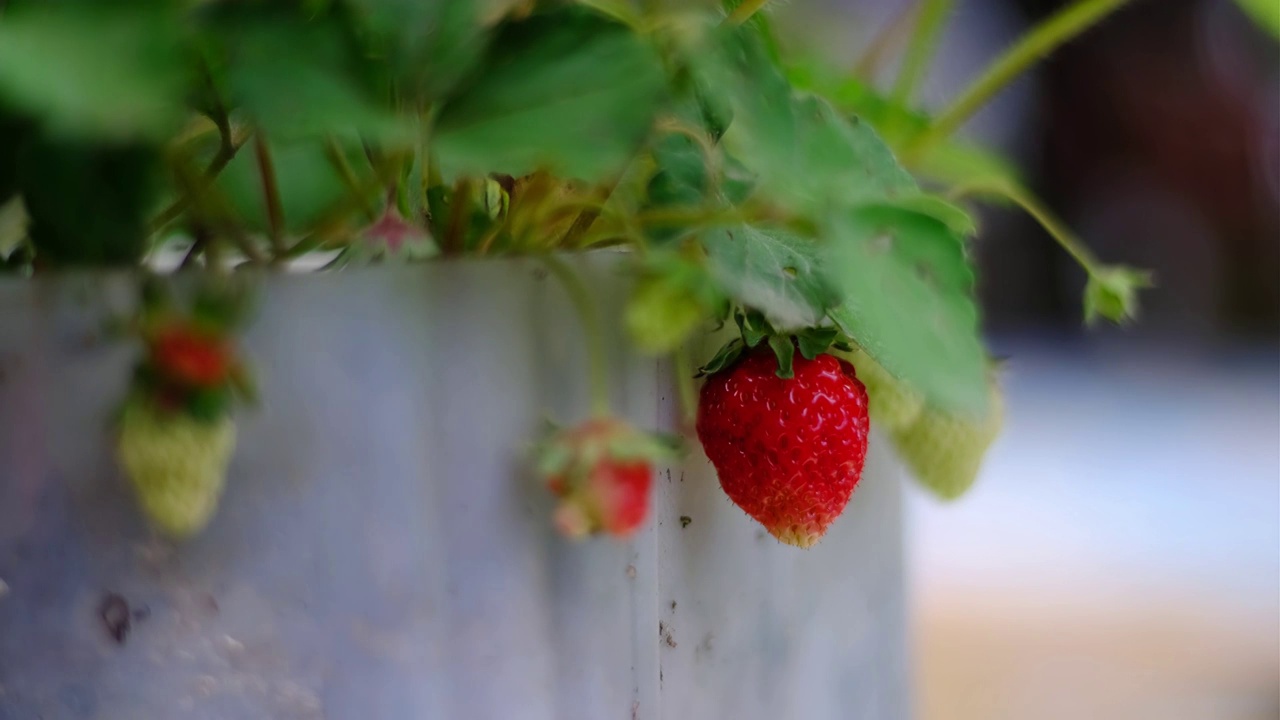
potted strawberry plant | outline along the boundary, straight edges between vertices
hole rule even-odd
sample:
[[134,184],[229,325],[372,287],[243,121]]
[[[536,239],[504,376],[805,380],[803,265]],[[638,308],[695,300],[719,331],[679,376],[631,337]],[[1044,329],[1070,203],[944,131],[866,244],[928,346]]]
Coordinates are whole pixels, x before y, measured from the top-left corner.
[[204,0],[105,3],[0,1],[0,403],[0,717],[381,718],[906,717],[907,695],[898,462],[943,499],[967,490],[1002,422],[999,369],[984,350],[973,295],[974,204],[992,199],[1025,207],[1088,271],[1085,318],[1130,319],[1146,274],[1098,262],[995,156],[954,137],[972,112],[1037,59],[1128,3],[1123,0],[1078,0],[1034,29],[936,116],[917,110],[911,96],[952,3],[922,0],[899,81],[892,94],[784,51],[758,1],[735,2],[298,0],[273,4]]

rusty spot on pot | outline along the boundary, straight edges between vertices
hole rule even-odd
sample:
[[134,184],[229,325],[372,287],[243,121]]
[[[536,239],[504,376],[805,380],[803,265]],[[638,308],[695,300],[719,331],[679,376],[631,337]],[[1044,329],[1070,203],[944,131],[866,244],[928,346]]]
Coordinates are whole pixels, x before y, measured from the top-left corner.
[[107,593],[103,598],[99,606],[99,615],[110,637],[120,644],[124,643],[131,628],[131,614],[129,606],[124,597],[116,593]]

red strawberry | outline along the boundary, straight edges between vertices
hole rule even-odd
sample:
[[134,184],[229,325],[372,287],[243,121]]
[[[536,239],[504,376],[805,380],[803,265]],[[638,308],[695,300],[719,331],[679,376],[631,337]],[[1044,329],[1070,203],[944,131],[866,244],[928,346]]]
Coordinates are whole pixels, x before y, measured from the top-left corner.
[[861,475],[868,443],[868,396],[851,363],[823,353],[811,360],[795,356],[792,379],[777,378],[778,360],[767,345],[749,351],[735,364],[709,377],[701,391],[696,431],[728,497],[782,542],[806,548],[816,543],[845,508]]
[[151,352],[157,367],[168,376],[181,383],[193,386],[204,387],[216,385],[227,379],[231,369],[231,353],[225,342],[220,338],[209,336],[185,325],[172,325],[159,331],[151,341]]
[[557,527],[566,537],[579,538],[600,531],[619,537],[629,536],[643,524],[648,514],[652,477],[652,461],[666,452],[658,440],[614,418],[595,418],[575,427],[559,431],[541,449],[538,468],[548,487],[560,500],[554,519]]

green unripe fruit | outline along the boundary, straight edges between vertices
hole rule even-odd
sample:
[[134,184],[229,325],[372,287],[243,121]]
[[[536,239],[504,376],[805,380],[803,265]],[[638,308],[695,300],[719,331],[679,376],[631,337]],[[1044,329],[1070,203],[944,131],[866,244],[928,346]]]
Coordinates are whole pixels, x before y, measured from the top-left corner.
[[892,437],[901,457],[915,477],[924,487],[943,500],[952,500],[958,498],[971,488],[978,476],[985,454],[1001,431],[1004,417],[1003,397],[998,385],[993,382],[989,386],[989,406],[985,417],[975,418],[955,415],[932,408],[923,408],[918,417],[908,426],[893,432]]
[[209,422],[198,420],[184,413],[160,413],[144,403],[131,403],[122,417],[118,442],[118,454],[144,514],[156,530],[175,539],[189,538],[203,530],[216,512],[223,491],[227,466],[234,450],[236,430],[233,420],[225,415]]
[[923,412],[925,405],[922,395],[893,376],[862,350],[856,350],[850,353],[836,353],[854,365],[858,376],[866,388],[869,400],[869,414],[873,426],[891,432],[902,430],[911,425]]

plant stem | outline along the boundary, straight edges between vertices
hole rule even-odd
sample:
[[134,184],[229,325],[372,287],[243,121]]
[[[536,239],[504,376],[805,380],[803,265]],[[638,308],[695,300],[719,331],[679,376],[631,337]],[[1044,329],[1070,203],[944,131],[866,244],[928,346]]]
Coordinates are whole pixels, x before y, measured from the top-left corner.
[[960,186],[948,193],[949,199],[956,200],[966,196],[983,196],[1003,198],[1014,203],[1034,219],[1089,274],[1093,275],[1100,264],[1096,257],[1074,233],[1027,189],[1018,185],[1010,183],[977,182]]
[[912,150],[916,155],[952,134],[989,100],[1025,70],[1064,44],[1082,33],[1116,10],[1133,0],[1077,0],[1033,28],[995,60],[945,109],[939,114],[931,129],[916,142]]
[[907,6],[885,26],[880,29],[856,62],[853,68],[853,74],[869,82],[873,80],[877,73],[884,56],[892,47],[898,43],[918,11],[918,6]]
[[919,9],[892,95],[895,105],[902,106],[909,104],[920,80],[932,59],[938,45],[939,35],[952,9],[953,0],[919,0]]
[[259,132],[254,135],[254,149],[261,181],[269,228],[269,236],[274,253],[278,257],[283,256],[287,249],[284,240],[284,226],[283,211],[273,162],[263,134]]
[[606,355],[602,325],[597,308],[592,302],[589,291],[578,275],[562,261],[552,255],[546,255],[541,259],[562,284],[580,316],[587,343],[589,367],[590,399],[593,416],[606,417],[609,413]]
[[465,250],[466,235],[470,227],[472,184],[468,178],[461,178],[456,182],[450,205],[450,211],[449,224],[441,245],[442,252],[447,255],[458,254]]
[[769,0],[745,0],[728,15],[724,22],[730,25],[740,25],[744,23],[748,20],[766,5],[768,4]]
[[216,241],[214,230],[221,230],[231,238],[250,261],[259,264],[265,263],[267,258],[251,241],[237,224],[233,214],[215,188],[209,186],[207,176],[200,175],[185,157],[180,156],[174,163],[174,172],[177,182],[185,197],[189,199],[192,220],[207,238],[196,245],[208,258],[209,249]]
[[697,409],[696,391],[693,384],[694,371],[691,357],[687,346],[682,346],[673,353],[674,371],[676,375],[675,379],[679,395],[680,407],[683,419],[687,422],[696,421]]
[[378,218],[377,208],[370,204],[365,196],[365,191],[347,160],[346,156],[338,142],[332,136],[327,139],[325,150],[327,158],[346,186],[354,201],[358,203],[365,213],[368,219],[372,221]]
[[[221,136],[220,146],[203,173],[203,185],[211,184],[236,154],[241,146],[248,140],[247,136],[235,138],[228,123],[215,120]],[[184,194],[158,213],[151,221],[149,225],[150,232],[155,233],[159,231],[182,215],[192,202],[192,195]]]
[[194,237],[192,245],[184,256],[179,266],[179,269],[186,269],[194,266],[195,261],[198,256],[203,253],[208,239],[208,232],[202,227],[196,227],[193,233]]

